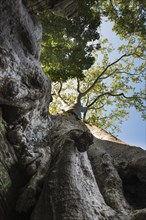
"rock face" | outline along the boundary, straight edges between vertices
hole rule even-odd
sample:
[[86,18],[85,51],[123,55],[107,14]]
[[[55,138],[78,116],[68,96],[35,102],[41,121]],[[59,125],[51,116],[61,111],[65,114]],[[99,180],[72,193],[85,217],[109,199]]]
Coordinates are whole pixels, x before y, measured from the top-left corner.
[[[41,162],[40,158],[44,158],[43,163],[45,163],[45,157],[49,157],[49,153],[46,155],[47,148],[45,148],[46,144],[45,138],[48,134],[51,125],[50,121],[50,117],[48,114],[48,108],[51,97],[50,93],[51,87],[50,79],[46,77],[41,68],[39,60],[40,56],[41,30],[41,26],[35,17],[31,15],[23,4],[21,0],[7,1],[0,0],[0,104],[2,117],[6,128],[4,141],[1,141],[1,148],[6,148],[5,139],[8,143],[8,146],[12,144],[11,148],[15,150],[10,157],[14,154],[15,161],[24,173],[25,183],[35,174],[37,179],[38,167],[41,167]],[[12,169],[11,164],[7,164],[7,159],[6,161],[2,154],[2,163],[6,164],[6,168],[8,165],[8,173]],[[14,165],[14,161],[10,162]],[[7,209],[3,211],[7,213]],[[21,197],[24,197],[23,192]]]
[[49,104],[51,100],[51,84],[50,79],[46,77],[41,68],[39,60],[40,55],[41,27],[35,16],[30,13],[21,0],[0,0],[0,220],[9,220],[13,219],[18,220],[61,220],[65,219],[70,220],[138,220],[146,220],[146,152],[142,149],[130,146],[116,139],[98,128],[85,125],[73,114],[69,112],[52,117],[48,112]]
[[27,7],[29,11],[35,14],[40,13],[45,10],[49,9],[55,14],[58,16],[65,17],[68,19],[72,18],[73,17],[77,14],[78,1],[76,0],[34,0],[36,1],[29,0],[25,0],[24,2]]

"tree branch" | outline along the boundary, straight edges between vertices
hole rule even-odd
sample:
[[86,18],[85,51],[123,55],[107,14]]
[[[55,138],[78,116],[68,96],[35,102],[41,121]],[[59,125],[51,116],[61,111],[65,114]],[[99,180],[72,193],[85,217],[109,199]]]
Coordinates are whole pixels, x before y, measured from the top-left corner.
[[62,103],[64,105],[68,105],[68,104],[62,97],[60,93],[61,93],[62,87],[62,83],[60,81],[59,85],[60,83],[60,87],[58,91],[55,90],[55,95],[57,95]]
[[97,77],[90,87],[85,91],[82,93],[81,94],[81,98],[85,96],[86,94],[90,92],[91,89],[95,86],[97,82],[110,67],[119,62],[122,58],[127,57],[133,55],[131,54],[125,54],[123,55],[113,62],[111,64],[107,65],[107,67],[103,70],[99,76],[97,76]]
[[81,92],[80,91],[80,82],[78,78],[77,81],[77,91],[80,95]]
[[101,97],[105,96],[105,95],[117,97],[119,96],[123,96],[124,98],[129,99],[139,98],[140,97],[136,97],[132,96],[134,97],[128,97],[124,95],[126,94],[122,93],[117,94],[113,94],[110,92],[106,92],[102,94],[101,94],[94,99],[87,107],[89,108],[94,104],[95,104],[96,101]]
[[117,69],[115,70],[111,73],[108,75],[104,77],[101,77],[100,80],[102,80],[106,79],[111,76],[113,75],[122,74],[126,74],[131,76],[135,76],[140,74],[133,73],[133,74],[129,72],[124,71]]

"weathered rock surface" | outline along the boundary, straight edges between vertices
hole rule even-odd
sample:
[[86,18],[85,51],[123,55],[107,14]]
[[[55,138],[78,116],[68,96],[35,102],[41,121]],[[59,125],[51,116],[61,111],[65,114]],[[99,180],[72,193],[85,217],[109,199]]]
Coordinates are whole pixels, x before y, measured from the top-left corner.
[[53,117],[48,114],[49,103],[51,99],[51,84],[50,79],[46,77],[41,68],[39,60],[40,55],[41,27],[35,16],[31,14],[23,4],[21,0],[0,0],[0,220],[9,220],[13,219],[18,220],[55,220],[92,220],[146,220],[146,152],[142,149],[130,146],[118,140],[101,130],[91,126],[87,126],[69,112]]
[[[49,158],[48,148],[46,148],[46,140],[43,139],[48,136],[50,126],[50,117],[48,114],[48,108],[51,97],[50,92],[51,86],[50,79],[46,77],[41,68],[39,60],[40,54],[41,32],[41,26],[35,17],[31,15],[23,4],[21,0],[15,0],[13,1],[9,0],[5,1],[1,0],[0,3],[0,104],[2,117],[5,122],[5,126],[6,130],[4,136],[1,141],[1,148],[7,147],[11,145],[11,148],[15,150],[10,157],[11,159],[12,156],[18,160],[14,161],[24,174],[23,176],[27,180],[23,183],[23,187],[32,176],[37,180],[40,171],[45,174],[45,170],[42,166],[42,161],[44,166],[46,162],[46,157]],[[9,175],[11,176],[12,165],[11,164],[7,167]],[[30,180],[33,184],[34,189],[36,190],[37,181]],[[27,197],[23,192],[20,198]],[[28,191],[29,185],[28,185],[24,191]],[[2,158],[2,163],[5,158],[1,154]],[[21,210],[22,205],[18,203]],[[7,210],[2,210],[6,213],[7,213]],[[45,158],[42,160],[39,158]]]

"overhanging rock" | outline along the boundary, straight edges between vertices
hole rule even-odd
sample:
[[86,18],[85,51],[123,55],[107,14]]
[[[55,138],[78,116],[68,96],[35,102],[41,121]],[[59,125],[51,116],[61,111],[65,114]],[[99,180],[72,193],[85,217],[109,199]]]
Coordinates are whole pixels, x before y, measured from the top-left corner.
[[69,19],[73,17],[77,14],[77,10],[78,2],[77,0],[25,0],[24,3],[26,5],[30,12],[37,14],[43,12],[48,9],[52,11],[55,15],[63,17],[67,17],[65,18]]

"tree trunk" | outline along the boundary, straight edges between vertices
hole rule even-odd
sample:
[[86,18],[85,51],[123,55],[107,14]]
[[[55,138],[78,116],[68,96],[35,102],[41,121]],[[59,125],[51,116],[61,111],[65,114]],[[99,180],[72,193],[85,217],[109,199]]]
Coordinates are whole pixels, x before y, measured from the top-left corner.
[[0,220],[7,220],[13,219],[18,220],[83,220],[104,220],[108,219],[117,220],[146,220],[146,152],[140,148],[130,146],[120,141],[98,128],[86,125],[79,120],[74,114],[68,112],[61,115],[54,116],[48,115],[48,110],[51,99],[51,84],[50,79],[46,77],[41,68],[39,60],[40,55],[41,27],[36,17],[30,14],[27,9],[23,4],[21,0],[0,0],[0,149]]

